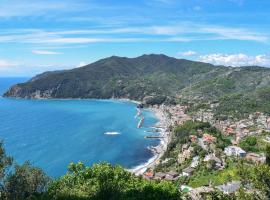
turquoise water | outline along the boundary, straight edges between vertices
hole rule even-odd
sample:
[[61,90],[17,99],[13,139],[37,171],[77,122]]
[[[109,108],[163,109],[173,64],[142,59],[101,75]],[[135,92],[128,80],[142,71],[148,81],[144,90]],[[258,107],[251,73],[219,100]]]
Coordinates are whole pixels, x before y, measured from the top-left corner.
[[[136,104],[118,101],[86,100],[28,100],[0,98],[0,138],[4,140],[6,150],[8,154],[12,155],[17,162],[21,163],[28,160],[34,165],[42,168],[50,175],[56,177],[65,174],[67,166],[70,162],[82,161],[89,165],[96,162],[107,161],[114,164],[120,164],[125,167],[131,168],[146,162],[153,154],[146,148],[151,145],[157,145],[158,141],[144,139],[147,128],[157,122],[152,113],[148,111],[144,110],[143,114],[145,117],[144,127],[140,129],[137,128],[138,119],[135,119],[136,109]],[[11,85],[28,79],[23,78],[0,78],[0,95]]]

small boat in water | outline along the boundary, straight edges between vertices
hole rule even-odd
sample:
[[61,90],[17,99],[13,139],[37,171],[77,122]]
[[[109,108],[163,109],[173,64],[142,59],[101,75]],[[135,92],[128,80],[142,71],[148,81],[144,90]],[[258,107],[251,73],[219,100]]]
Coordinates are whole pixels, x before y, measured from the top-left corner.
[[137,128],[141,128],[144,122],[144,117],[142,117],[139,122],[137,126]]
[[137,113],[135,117],[136,118],[140,117],[142,113],[141,109],[139,108],[135,108],[137,109]]

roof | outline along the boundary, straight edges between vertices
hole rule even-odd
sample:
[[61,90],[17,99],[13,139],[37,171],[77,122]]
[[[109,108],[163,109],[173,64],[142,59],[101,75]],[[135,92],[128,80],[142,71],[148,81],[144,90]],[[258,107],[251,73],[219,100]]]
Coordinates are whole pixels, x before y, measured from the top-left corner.
[[184,148],[188,148],[188,144],[185,144],[181,147]]
[[265,162],[266,158],[264,154],[249,153],[246,155],[247,160],[248,159],[252,159],[250,160],[261,162]]
[[221,163],[222,162],[219,158],[212,154],[208,154],[210,155],[206,155],[204,159],[205,162],[212,160],[213,160],[218,163]]
[[166,174],[161,172],[157,172],[156,174],[155,172],[155,177],[158,177],[163,178],[167,175]]
[[175,177],[179,175],[177,172],[170,171],[170,172],[167,173],[167,174],[172,176]]
[[187,173],[191,173],[195,170],[194,169],[189,167],[184,169],[183,168],[183,172]]
[[165,180],[172,181],[176,180],[173,176],[169,175],[166,175]]
[[239,126],[239,128],[241,128],[242,129],[248,127],[244,124],[242,122]]
[[238,153],[246,153],[243,149],[237,146],[229,146],[225,148],[225,152],[228,151],[236,151]]
[[148,177],[153,177],[154,173],[153,175],[153,172],[146,172],[144,175]]
[[204,134],[203,136],[203,140],[208,142],[212,142],[216,140],[216,137],[213,136],[209,134]]
[[225,193],[232,193],[238,190],[241,186],[241,182],[239,181],[234,181],[221,185],[215,187]]

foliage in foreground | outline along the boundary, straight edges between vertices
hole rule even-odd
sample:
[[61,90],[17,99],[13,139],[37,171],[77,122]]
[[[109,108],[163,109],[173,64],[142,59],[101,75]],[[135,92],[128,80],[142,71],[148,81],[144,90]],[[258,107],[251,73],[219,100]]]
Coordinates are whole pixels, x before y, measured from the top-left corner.
[[7,156],[3,147],[3,143],[0,141],[0,200],[26,200],[36,198],[38,194],[41,194],[46,191],[49,180],[50,180],[41,169],[31,166],[28,161],[22,165],[18,165],[13,163],[13,159],[11,157]]
[[0,199],[3,200],[72,200],[124,200],[128,199],[131,200],[168,200],[180,200],[180,194],[175,186],[171,183],[163,181],[164,182],[152,182],[145,180],[141,177],[137,177],[119,166],[113,166],[106,163],[100,164],[96,164],[91,167],[86,167],[83,163],[73,164],[75,163],[70,164],[68,173],[58,179],[51,181],[49,177],[40,169],[32,166],[27,162],[22,165],[13,164],[13,159],[6,155],[2,142],[0,142]]
[[77,164],[70,164],[68,173],[64,176],[54,182],[49,189],[49,196],[53,199],[62,200],[77,199],[84,200],[88,199],[93,200],[127,200],[125,199],[134,200],[154,200],[166,200],[164,199],[173,200],[180,199],[180,194],[177,189],[173,184],[164,181],[160,182],[152,182],[142,179],[142,177],[137,177],[123,169],[121,166],[113,166],[106,163],[100,164],[96,164],[91,167],[86,167],[82,162]]

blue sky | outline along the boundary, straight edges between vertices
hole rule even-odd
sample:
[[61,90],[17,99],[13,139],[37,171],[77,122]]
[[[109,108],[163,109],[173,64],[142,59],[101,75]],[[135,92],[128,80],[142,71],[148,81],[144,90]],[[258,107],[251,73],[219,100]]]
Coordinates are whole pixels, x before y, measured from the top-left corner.
[[44,71],[73,68],[113,55],[132,57],[152,53],[160,53],[175,57],[233,66],[252,65],[270,66],[270,0],[264,0],[139,0],[133,1],[119,0],[9,0],[0,0],[0,76],[31,76]]

